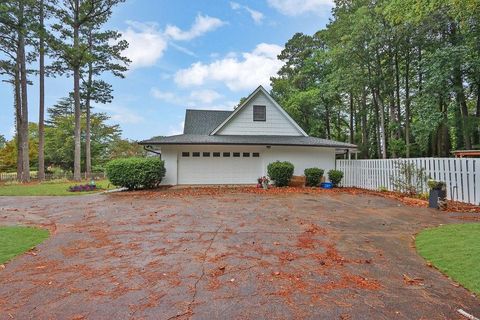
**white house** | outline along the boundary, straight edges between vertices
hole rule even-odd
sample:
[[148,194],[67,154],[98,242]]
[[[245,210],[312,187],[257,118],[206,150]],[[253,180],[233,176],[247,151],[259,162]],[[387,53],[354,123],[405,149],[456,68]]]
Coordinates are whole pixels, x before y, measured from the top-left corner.
[[269,94],[261,85],[239,106],[234,111],[187,110],[186,114],[183,134],[171,136],[159,136],[140,142],[146,149],[160,154],[165,163],[166,175],[162,183],[167,185],[198,184],[256,184],[257,178],[266,174],[268,164],[277,160],[291,162],[295,168],[294,175],[303,175],[304,168],[317,167],[327,171],[335,167],[336,150],[356,149],[356,145],[308,136],[302,129]]

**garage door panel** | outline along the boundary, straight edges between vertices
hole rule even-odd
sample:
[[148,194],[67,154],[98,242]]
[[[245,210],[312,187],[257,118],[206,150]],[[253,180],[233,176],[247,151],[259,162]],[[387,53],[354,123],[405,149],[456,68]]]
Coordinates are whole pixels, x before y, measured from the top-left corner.
[[257,179],[261,173],[261,158],[245,157],[182,157],[180,154],[178,166],[178,184],[255,184]]

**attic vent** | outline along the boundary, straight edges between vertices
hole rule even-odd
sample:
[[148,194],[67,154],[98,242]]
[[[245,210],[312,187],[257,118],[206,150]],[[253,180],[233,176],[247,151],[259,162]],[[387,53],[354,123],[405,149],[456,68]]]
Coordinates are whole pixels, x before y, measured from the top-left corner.
[[254,105],[253,108],[253,121],[266,121],[266,106],[256,105]]

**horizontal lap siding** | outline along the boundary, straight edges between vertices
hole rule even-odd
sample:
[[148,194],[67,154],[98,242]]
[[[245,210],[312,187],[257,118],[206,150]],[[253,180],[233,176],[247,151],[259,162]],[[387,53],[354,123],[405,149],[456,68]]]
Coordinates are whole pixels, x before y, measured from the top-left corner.
[[[225,125],[216,135],[272,135],[295,136],[300,136],[301,134],[295,127],[272,103],[263,93],[259,92],[256,96]],[[253,121],[253,105],[266,105],[266,121]]]
[[[397,163],[406,162],[413,163],[418,168],[423,168],[427,176],[432,179],[443,181],[447,184],[447,199],[479,205],[480,203],[480,158],[414,158],[410,159],[389,159],[355,160],[337,160],[337,168],[344,172],[343,186],[356,187],[374,190],[381,188],[386,188],[387,190],[394,191],[392,179],[399,176]],[[423,188],[424,193],[428,191],[428,186],[424,183]]]

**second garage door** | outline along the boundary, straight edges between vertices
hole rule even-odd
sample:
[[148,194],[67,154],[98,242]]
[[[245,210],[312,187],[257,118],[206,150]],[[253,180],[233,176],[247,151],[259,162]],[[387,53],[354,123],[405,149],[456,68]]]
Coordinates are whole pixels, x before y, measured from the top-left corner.
[[178,184],[257,184],[257,178],[261,176],[262,172],[262,167],[261,154],[254,152],[180,152],[178,160]]

